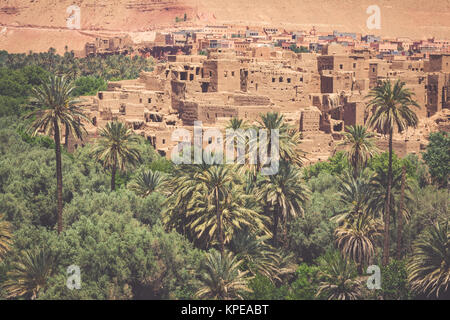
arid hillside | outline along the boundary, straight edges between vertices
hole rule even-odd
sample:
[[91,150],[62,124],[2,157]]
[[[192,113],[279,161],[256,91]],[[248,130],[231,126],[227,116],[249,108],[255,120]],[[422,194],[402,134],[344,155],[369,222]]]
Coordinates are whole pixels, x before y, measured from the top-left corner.
[[[199,25],[210,23],[232,22],[241,24],[280,25],[288,27],[308,28],[314,26],[320,31],[336,30],[380,34],[386,36],[408,36],[418,38],[434,36],[440,38],[450,37],[450,0],[283,0],[279,1],[267,0],[91,0],[0,0],[0,49],[5,49],[11,52],[42,51],[51,46],[62,52],[67,44],[69,49],[80,50],[93,31],[120,32],[140,32],[179,25]],[[366,12],[367,7],[374,4],[381,8],[381,30],[367,30],[366,21],[369,16]],[[68,7],[75,4],[81,9],[81,31],[68,30],[66,21],[70,14],[66,11]],[[186,14],[188,23],[175,23],[176,18],[182,18]]]
[[[307,26],[315,26],[320,30],[328,31],[334,29],[345,31],[380,34],[386,36],[408,36],[421,38],[427,36],[450,37],[450,0],[444,0],[282,0],[278,1],[270,0],[207,0],[200,1],[202,10],[211,10],[218,20],[243,21],[250,21],[256,23],[265,23]],[[381,10],[381,30],[368,30],[365,23],[370,15],[365,12],[370,5],[378,5]]]

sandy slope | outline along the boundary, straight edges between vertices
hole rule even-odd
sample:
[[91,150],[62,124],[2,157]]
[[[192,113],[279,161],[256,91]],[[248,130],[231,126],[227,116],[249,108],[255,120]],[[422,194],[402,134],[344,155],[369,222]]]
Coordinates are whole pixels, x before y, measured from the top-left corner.
[[[176,17],[182,17],[185,12],[194,24],[228,22],[282,25],[289,27],[308,28],[314,25],[317,29],[325,31],[336,29],[344,31],[368,32],[388,36],[407,36],[418,38],[434,36],[440,38],[450,38],[450,0],[74,0],[0,0],[0,49],[6,49],[12,52],[38,51],[47,50],[49,45],[54,46],[60,51],[67,45],[72,49],[81,50],[87,37],[77,31],[66,31],[66,7],[76,3],[81,9],[81,26],[83,30],[100,30],[141,32],[174,25]],[[376,32],[366,29],[367,7],[375,3],[381,7],[382,29]],[[23,27],[31,27],[33,30]]]

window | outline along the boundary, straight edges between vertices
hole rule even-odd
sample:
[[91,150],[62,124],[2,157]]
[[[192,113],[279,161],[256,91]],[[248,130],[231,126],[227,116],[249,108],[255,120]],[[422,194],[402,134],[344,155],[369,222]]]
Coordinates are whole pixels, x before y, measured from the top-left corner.
[[300,77],[300,82],[303,82],[303,77]]
[[272,78],[272,82],[274,83],[276,79],[274,78]]
[[228,73],[226,70],[224,73],[224,77],[227,77]]
[[236,76],[235,75],[235,72],[233,70],[231,73],[232,77]]
[[291,83],[291,78],[287,78],[287,83]]
[[152,99],[150,98],[148,98],[148,103],[151,103],[152,101]]
[[209,76],[212,77],[212,71],[209,71]]
[[356,68],[356,63],[353,63],[353,68]]
[[164,139],[162,139],[162,144],[165,144],[166,142],[166,140]]
[[339,69],[343,69],[343,65],[341,63],[339,67],[341,68]]
[[283,77],[280,77],[279,80],[279,82],[283,82]]

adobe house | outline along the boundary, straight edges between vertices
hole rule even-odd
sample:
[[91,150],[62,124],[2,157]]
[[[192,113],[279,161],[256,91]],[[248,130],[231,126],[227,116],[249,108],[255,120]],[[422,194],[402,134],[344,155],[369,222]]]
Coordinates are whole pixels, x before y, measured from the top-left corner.
[[450,108],[450,73],[446,73],[438,72],[440,73],[428,74],[427,80],[426,90],[427,102],[426,100],[427,117],[431,116],[445,108]]
[[439,72],[450,73],[450,53],[444,53],[442,54],[430,54],[429,59],[429,61],[427,65],[426,72]]
[[208,59],[203,62],[203,78],[207,78],[209,81],[203,92],[216,92],[227,91],[229,92],[240,91],[241,86],[240,77],[241,64],[234,52],[223,52],[220,50],[218,51],[209,53]]

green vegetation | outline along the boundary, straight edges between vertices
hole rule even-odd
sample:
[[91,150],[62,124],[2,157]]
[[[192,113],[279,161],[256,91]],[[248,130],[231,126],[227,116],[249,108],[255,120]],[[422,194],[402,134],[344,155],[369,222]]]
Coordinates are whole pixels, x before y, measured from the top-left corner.
[[430,140],[427,150],[423,155],[423,158],[428,166],[430,171],[431,176],[434,182],[443,187],[447,187],[449,182],[450,168],[450,135],[446,132],[439,132],[430,134],[429,140]]
[[[88,72],[62,76],[56,70],[65,58],[53,54],[7,55],[0,53],[0,111],[0,299],[413,299],[418,298],[449,299],[450,257],[449,241],[448,164],[448,134],[434,133],[422,159],[412,154],[399,159],[392,149],[385,153],[375,150],[371,134],[363,127],[348,127],[344,142],[346,149],[327,160],[305,167],[302,162],[301,135],[276,112],[262,115],[256,127],[280,130],[280,166],[277,175],[260,175],[261,164],[236,167],[231,165],[175,165],[158,154],[147,141],[118,122],[109,122],[96,142],[80,147],[71,155],[61,144],[56,132],[65,135],[66,126],[75,135],[83,136],[83,129],[76,120],[83,116],[73,103],[78,95],[95,92],[108,80],[99,64],[93,63]],[[372,106],[377,110],[370,122],[375,128],[393,135],[392,122],[414,125],[414,115],[405,105],[414,103],[405,91],[397,104],[387,108],[381,100],[389,89],[385,83],[374,91]],[[381,266],[382,288],[370,291],[366,286],[366,268],[372,264]],[[67,266],[79,265],[82,276],[81,290],[67,289]],[[249,127],[248,123],[233,118],[227,127],[236,129]],[[121,75],[131,74],[136,65],[123,63]],[[396,259],[382,266],[383,257],[396,254]],[[394,84],[395,92],[403,92],[402,84]],[[383,237],[390,240],[387,249]],[[403,116],[394,121],[392,115]],[[247,145],[249,140],[238,136]]]
[[293,44],[290,46],[290,50],[291,50],[296,53],[306,53],[310,52],[307,47],[302,46],[298,47],[297,45]]

